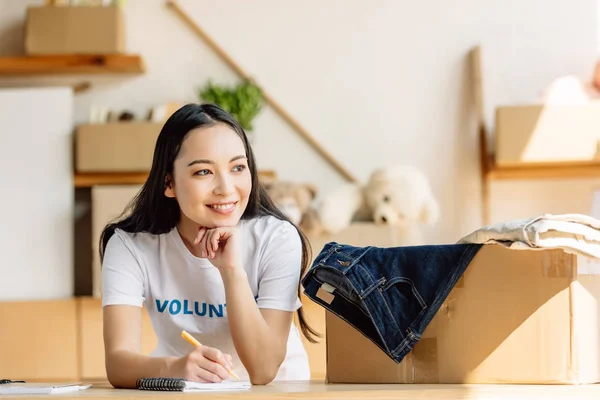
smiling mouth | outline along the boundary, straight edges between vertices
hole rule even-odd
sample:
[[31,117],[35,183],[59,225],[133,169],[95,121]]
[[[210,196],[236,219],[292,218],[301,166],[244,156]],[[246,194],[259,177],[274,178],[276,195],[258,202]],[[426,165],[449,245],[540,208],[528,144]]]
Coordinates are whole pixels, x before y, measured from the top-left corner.
[[206,206],[208,207],[217,210],[224,210],[224,211],[233,209],[237,203],[238,202],[232,202],[230,203],[214,204],[210,204]]

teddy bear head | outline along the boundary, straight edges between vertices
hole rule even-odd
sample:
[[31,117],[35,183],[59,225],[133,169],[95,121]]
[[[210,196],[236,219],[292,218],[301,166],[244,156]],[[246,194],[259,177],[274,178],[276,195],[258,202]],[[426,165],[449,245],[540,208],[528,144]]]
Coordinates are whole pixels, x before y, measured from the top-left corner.
[[399,226],[412,226],[416,224],[425,224],[430,225],[436,222],[439,216],[439,206],[433,195],[427,178],[420,170],[411,166],[396,166],[388,168],[375,170],[371,175],[367,184],[364,189],[365,202],[372,214],[373,222],[380,224],[387,224]]
[[311,204],[317,193],[317,189],[314,185],[307,183],[300,183],[285,181],[273,181],[264,183],[265,189],[278,208],[289,218],[292,223],[299,226],[308,211]]

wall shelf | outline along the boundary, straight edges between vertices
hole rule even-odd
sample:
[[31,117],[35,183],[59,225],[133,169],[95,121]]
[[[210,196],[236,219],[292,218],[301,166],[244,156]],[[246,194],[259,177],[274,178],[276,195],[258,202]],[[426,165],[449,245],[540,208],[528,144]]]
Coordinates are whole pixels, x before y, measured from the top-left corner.
[[496,180],[513,179],[517,180],[524,179],[555,179],[600,177],[600,162],[570,162],[558,163],[536,164],[509,167],[497,166],[493,161],[492,157],[488,163],[488,168],[486,172],[486,177],[491,180]]
[[573,179],[582,178],[600,178],[600,162],[588,161],[590,162],[561,162],[537,164],[526,164],[518,166],[496,166],[494,154],[487,153],[487,145],[485,129],[480,125],[479,139],[480,149],[482,204],[482,220],[484,225],[490,224],[490,188],[491,182],[503,180]]
[[137,184],[143,184],[146,180],[148,176],[148,173],[141,172],[143,173],[76,173],[74,176],[74,186],[77,188],[86,188],[98,185],[114,185]]
[[107,55],[61,55],[39,56],[0,57],[0,76],[54,75],[59,74],[116,74],[120,73],[131,74],[140,74],[145,72],[145,63],[140,55],[109,54]]

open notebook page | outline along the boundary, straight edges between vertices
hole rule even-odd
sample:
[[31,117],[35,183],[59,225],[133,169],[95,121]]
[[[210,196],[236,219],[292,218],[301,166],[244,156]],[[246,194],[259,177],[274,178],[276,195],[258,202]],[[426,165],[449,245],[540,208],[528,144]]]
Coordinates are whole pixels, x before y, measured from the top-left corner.
[[225,381],[220,383],[206,383],[186,382],[185,387],[182,391],[213,391],[246,390],[250,389],[251,385],[249,382],[233,382]]

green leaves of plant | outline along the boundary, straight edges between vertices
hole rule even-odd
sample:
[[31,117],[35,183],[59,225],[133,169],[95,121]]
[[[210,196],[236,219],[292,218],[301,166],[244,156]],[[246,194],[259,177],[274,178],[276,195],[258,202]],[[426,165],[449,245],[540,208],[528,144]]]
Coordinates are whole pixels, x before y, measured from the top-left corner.
[[264,100],[262,90],[256,85],[249,81],[244,81],[231,88],[217,85],[210,81],[199,91],[200,98],[207,102],[214,103],[228,112],[236,119],[245,130],[252,131],[253,129],[252,121],[262,109]]

